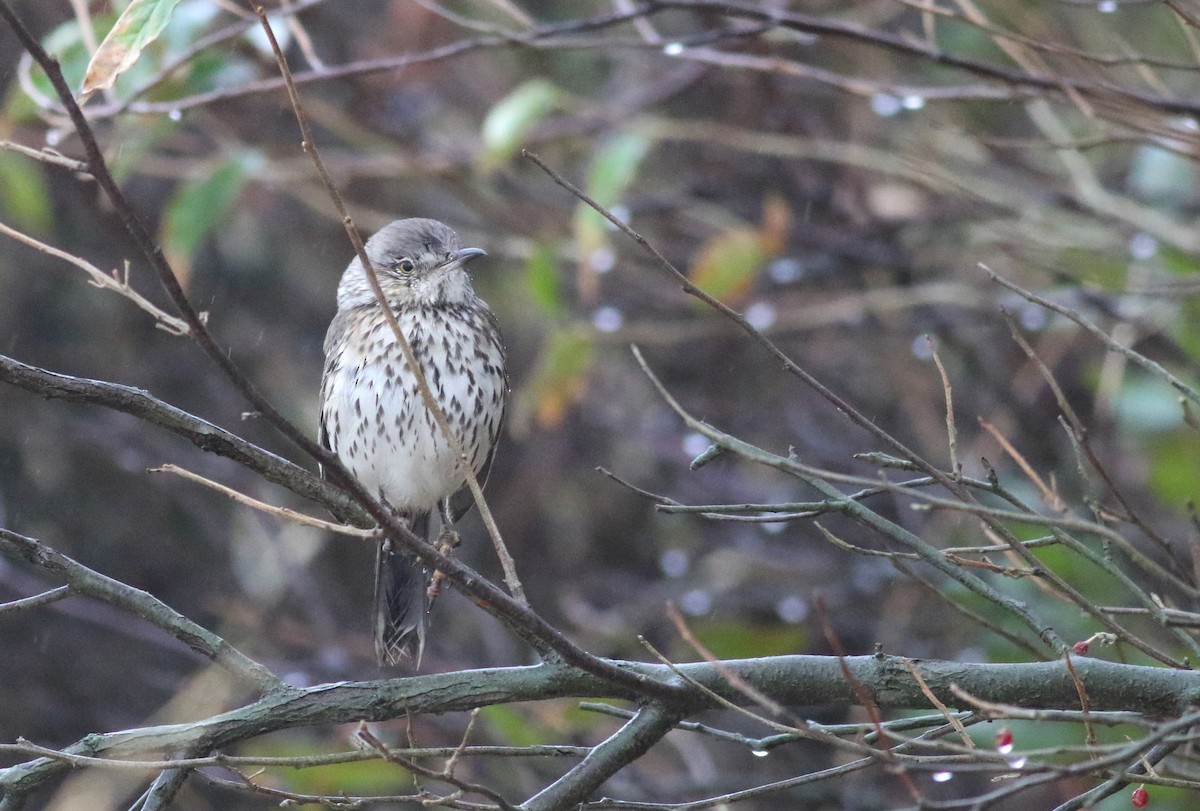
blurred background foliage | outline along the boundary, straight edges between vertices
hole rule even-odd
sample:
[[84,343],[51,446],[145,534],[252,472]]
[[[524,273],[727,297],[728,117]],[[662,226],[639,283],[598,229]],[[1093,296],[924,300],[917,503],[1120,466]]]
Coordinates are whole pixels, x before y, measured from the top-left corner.
[[[740,309],[799,362],[887,430],[929,458],[948,464],[943,393],[926,336],[933,336],[953,386],[960,459],[971,476],[986,457],[1013,491],[1039,496],[977,418],[995,426],[1073,506],[1098,490],[1080,471],[1049,389],[1009,336],[1000,308],[1010,309],[1055,375],[1127,499],[1190,558],[1200,447],[1171,389],[1130,369],[1076,327],[992,286],[978,263],[1082,310],[1130,345],[1194,380],[1200,351],[1195,117],[1125,97],[1032,92],[849,38],[821,37],[678,8],[630,23],[509,41],[524,14],[548,26],[629,9],[622,3],[330,1],[271,18],[296,73],[325,160],[365,233],[403,215],[442,218],[490,256],[473,266],[477,288],[497,312],[510,350],[514,402],[487,493],[535,607],[592,652],[640,659],[639,633],[672,657],[693,658],[663,614],[675,600],[704,644],[725,658],[830,651],[810,608],[819,593],[845,649],[975,661],[1027,660],[1028,654],[946,608],[936,590],[985,615],[993,608],[936,581],[914,582],[880,559],[837,549],[807,522],[721,522],[655,512],[651,503],[596,469],[688,504],[803,501],[813,496],[783,474],[721,458],[692,473],[687,463],[707,448],[659,400],[629,355],[633,342],[692,413],[749,441],[827,469],[873,475],[876,468],[852,456],[878,448],[720,317],[693,302],[631,242],[518,156],[528,147],[629,221],[702,287]],[[263,36],[239,4],[184,0],[132,70],[87,103],[107,156],[228,353],[289,417],[315,434],[322,340],[351,248],[301,145],[284,91],[240,92],[277,75]],[[128,416],[0,389],[0,520],[112,576],[149,591],[299,683],[376,676],[369,635],[370,551],[365,544],[275,522],[190,483],[146,470],[170,461],[274,503],[304,509],[293,496]],[[0,706],[0,736],[62,745],[88,732],[220,710],[238,697],[196,682],[197,659],[178,643],[102,606],[75,599],[0,624]],[[1047,73],[1184,102],[1197,97],[1200,36],[1161,3],[948,3],[957,20],[896,1],[776,4],[1013,68],[1023,57]],[[59,372],[135,385],[306,465],[252,414],[197,350],[66,264],[0,239],[0,352]],[[156,303],[166,301],[93,184],[14,152],[0,151],[0,220],[110,270],[130,261],[130,283]],[[814,748],[763,761],[674,737],[615,788],[676,797],[691,785],[727,791],[750,769],[764,780],[790,775]],[[1,139],[80,154],[44,80],[0,29]],[[528,651],[453,592],[438,601],[425,671],[527,662]],[[75,85],[119,7],[65,1],[15,3]],[[495,742],[592,742],[618,722],[563,703],[484,710],[477,737]],[[875,506],[939,547],[987,543],[974,520],[876,497]],[[371,763],[278,776],[297,791],[368,791],[394,782],[395,766]],[[998,581],[1040,607],[1066,639],[1085,639],[1098,629],[1030,581]],[[880,807],[888,781],[856,780],[800,795],[813,807]],[[1052,548],[1039,554],[1102,605],[1125,597],[1086,563]],[[347,730],[303,730],[254,743],[273,754],[341,748]],[[550,762],[528,774],[497,760],[475,778],[520,794],[560,767]],[[455,744],[466,718],[419,718],[410,733],[419,743]],[[459,554],[492,577],[499,569],[475,517]],[[31,574],[0,560],[0,601],[38,590]],[[822,525],[856,545],[875,545],[858,527],[831,516]],[[992,31],[1011,30],[1056,48],[1021,50]],[[188,807],[227,807],[228,796],[191,791]],[[375,59],[384,68],[319,77],[321,70]],[[1093,650],[1093,654],[1144,662],[1131,650]],[[396,69],[385,60],[433,54]],[[399,741],[406,723],[383,725]]]

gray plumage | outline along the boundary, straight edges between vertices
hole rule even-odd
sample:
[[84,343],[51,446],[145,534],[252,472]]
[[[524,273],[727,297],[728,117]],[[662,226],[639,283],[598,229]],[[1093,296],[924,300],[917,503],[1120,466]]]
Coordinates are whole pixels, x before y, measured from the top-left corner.
[[[325,364],[321,389],[321,440],[362,484],[386,502],[420,534],[426,534],[430,512],[439,507],[444,522],[455,522],[473,503],[455,453],[424,404],[414,376],[358,261],[355,257],[343,275],[337,293],[338,309],[325,338]],[[414,218],[391,222],[368,240],[365,247],[386,298],[423,370],[431,390],[478,476],[484,479],[500,430],[508,391],[504,350],[494,315],[474,291],[464,265],[484,251],[462,247],[457,233],[438,221]],[[394,549],[386,539],[377,554],[375,596],[375,649],[381,664],[394,664],[409,653],[419,662],[425,641],[429,607],[427,593],[429,574],[416,560]]]

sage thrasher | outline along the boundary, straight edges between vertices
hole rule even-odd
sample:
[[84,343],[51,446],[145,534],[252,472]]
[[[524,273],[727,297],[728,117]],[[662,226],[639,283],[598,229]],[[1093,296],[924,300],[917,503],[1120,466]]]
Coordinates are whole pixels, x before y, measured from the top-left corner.
[[[320,439],[367,489],[380,496],[419,536],[428,537],[430,513],[437,508],[446,529],[474,503],[458,456],[423,400],[416,379],[357,259],[353,258],[341,279],[337,294],[338,310],[326,334],[320,422]],[[486,475],[501,428],[507,392],[505,354],[494,314],[474,291],[464,265],[485,251],[462,246],[457,233],[436,220],[414,218],[394,221],[369,238],[365,247],[383,292],[458,443],[481,481]],[[419,663],[425,642],[429,607],[429,571],[386,539],[379,546],[376,563],[374,642],[380,664],[396,664],[407,654]]]

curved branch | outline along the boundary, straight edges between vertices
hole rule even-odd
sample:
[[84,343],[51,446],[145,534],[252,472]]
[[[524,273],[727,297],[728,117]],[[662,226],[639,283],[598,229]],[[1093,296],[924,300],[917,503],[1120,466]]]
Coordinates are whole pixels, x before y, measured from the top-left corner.
[[336,514],[363,526],[372,526],[374,520],[344,491],[313,473],[201,418],[159,399],[140,389],[106,381],[72,376],[54,372],[0,355],[0,380],[46,398],[100,405],[132,416],[183,437],[201,450],[227,458],[302,497],[320,504]]

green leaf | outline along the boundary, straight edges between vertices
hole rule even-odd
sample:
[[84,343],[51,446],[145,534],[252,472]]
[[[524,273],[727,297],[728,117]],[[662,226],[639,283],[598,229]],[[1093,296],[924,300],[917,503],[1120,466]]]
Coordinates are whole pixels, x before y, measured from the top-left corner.
[[552,247],[543,244],[537,247],[527,261],[525,271],[525,278],[528,294],[538,308],[548,315],[557,316],[563,312],[563,306],[559,290],[559,281],[555,264],[556,254]]
[[93,55],[85,73],[81,92],[84,99],[96,91],[111,88],[119,75],[129,69],[137,60],[143,49],[162,32],[179,0],[132,0]]
[[544,427],[557,425],[564,418],[567,408],[581,396],[586,386],[587,374],[594,349],[589,331],[573,328],[565,328],[552,333],[543,348],[529,384],[524,387],[515,404],[513,421],[515,430],[526,430],[532,422]]
[[1162,434],[1151,439],[1146,443],[1151,459],[1149,482],[1153,493],[1166,504],[1183,505],[1190,501],[1200,502],[1200,448],[1194,440],[1195,432],[1187,429]]
[[805,651],[808,643],[806,628],[802,625],[785,625],[781,624],[755,625],[743,622],[715,619],[699,619],[692,622],[692,629],[699,641],[720,659],[750,658],[800,653]]
[[718,234],[703,245],[692,265],[689,275],[694,284],[712,296],[735,306],[743,301],[750,292],[761,268],[767,258],[759,231],[743,226],[736,226]]
[[561,95],[559,89],[545,79],[533,79],[525,82],[494,105],[485,118],[482,128],[482,137],[484,148],[480,161],[481,168],[488,172],[502,164],[514,155],[531,128],[554,109]]
[[246,179],[246,159],[227,162],[202,179],[181,184],[167,204],[161,227],[161,241],[168,258],[185,280],[189,273],[191,260],[202,241],[226,216],[238,199]]
[[0,206],[14,226],[23,231],[44,233],[50,230],[53,220],[53,215],[46,183],[39,164],[29,158],[10,152],[0,152]]
[[[620,202],[635,178],[639,165],[649,150],[650,141],[640,135],[623,133],[608,141],[594,159],[589,176],[586,190],[589,196],[603,207],[610,209]],[[580,202],[577,208],[574,225],[576,238],[585,257],[606,244],[606,231],[610,226],[605,218],[585,203]]]
[[533,723],[511,706],[498,704],[481,708],[480,716],[494,732],[499,739],[510,745],[519,746],[532,746],[543,742],[544,738]]

